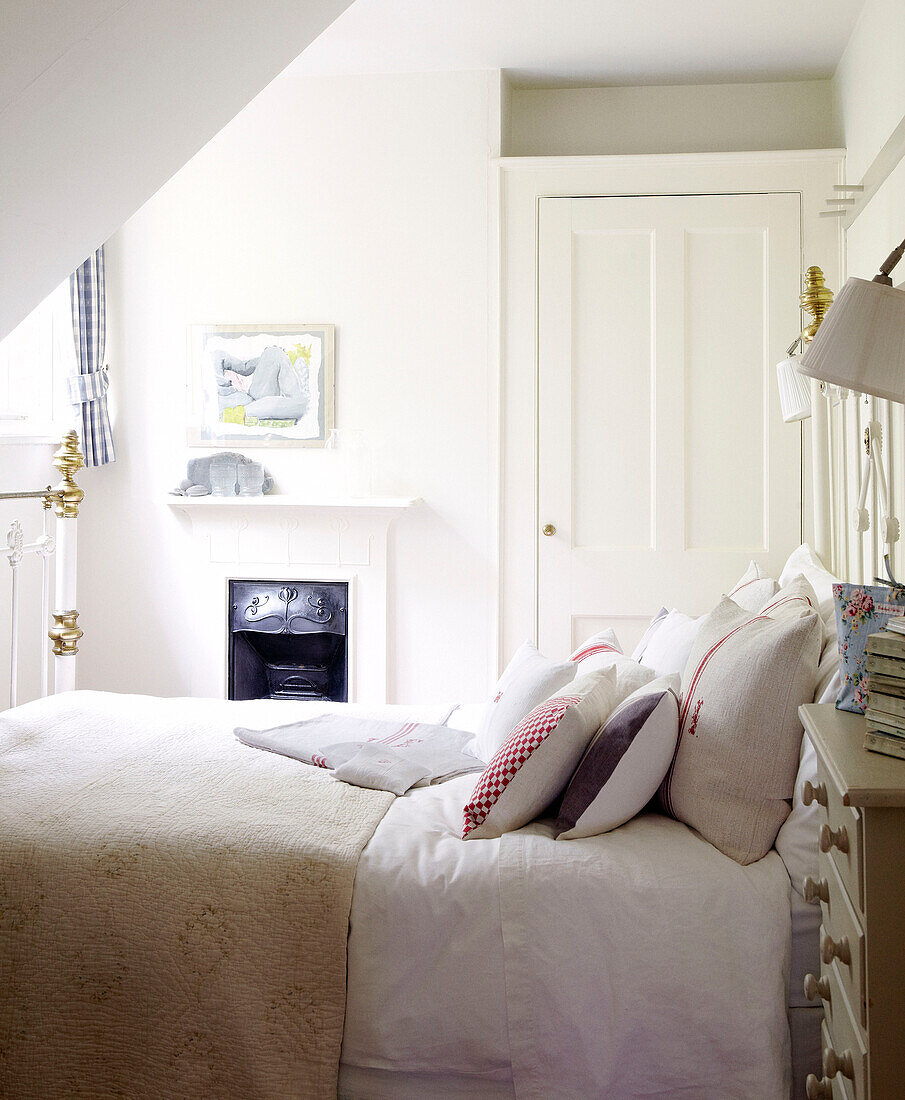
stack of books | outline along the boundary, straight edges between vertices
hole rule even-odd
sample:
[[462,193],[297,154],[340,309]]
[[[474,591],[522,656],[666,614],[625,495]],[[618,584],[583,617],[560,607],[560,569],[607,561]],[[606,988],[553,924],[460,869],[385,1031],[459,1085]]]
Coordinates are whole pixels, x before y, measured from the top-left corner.
[[872,635],[867,640],[868,707],[866,713],[866,733],[864,747],[870,750],[905,759],[905,617],[896,617],[889,621],[885,630]]

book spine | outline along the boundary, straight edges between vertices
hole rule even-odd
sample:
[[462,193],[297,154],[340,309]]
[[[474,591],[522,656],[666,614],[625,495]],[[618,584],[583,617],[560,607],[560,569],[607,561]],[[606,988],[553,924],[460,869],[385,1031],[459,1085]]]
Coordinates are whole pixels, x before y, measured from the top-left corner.
[[876,654],[900,660],[905,664],[905,636],[891,633],[882,632],[870,636],[867,640],[866,649],[867,654]]
[[868,673],[875,673],[900,679],[905,683],[905,661],[870,653],[867,658],[866,667]]
[[905,760],[905,742],[890,738],[868,731],[865,735],[864,745],[865,749]]

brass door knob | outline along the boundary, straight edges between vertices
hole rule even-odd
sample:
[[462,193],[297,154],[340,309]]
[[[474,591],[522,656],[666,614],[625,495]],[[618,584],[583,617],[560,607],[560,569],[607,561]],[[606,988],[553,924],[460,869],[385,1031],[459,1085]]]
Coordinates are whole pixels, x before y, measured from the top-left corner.
[[554,535],[556,531],[555,525],[551,524],[546,524],[542,529],[542,534],[549,537]]

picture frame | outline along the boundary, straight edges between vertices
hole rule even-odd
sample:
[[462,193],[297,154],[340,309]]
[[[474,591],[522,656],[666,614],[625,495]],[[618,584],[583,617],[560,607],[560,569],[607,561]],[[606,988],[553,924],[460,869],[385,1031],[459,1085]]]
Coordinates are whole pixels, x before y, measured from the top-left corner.
[[189,403],[188,445],[195,447],[323,447],[334,425],[334,325],[328,324],[194,324],[188,329]]

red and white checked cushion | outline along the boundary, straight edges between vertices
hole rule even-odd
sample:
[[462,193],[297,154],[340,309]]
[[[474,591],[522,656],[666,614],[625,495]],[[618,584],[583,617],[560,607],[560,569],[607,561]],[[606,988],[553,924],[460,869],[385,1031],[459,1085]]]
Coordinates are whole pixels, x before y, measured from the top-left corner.
[[487,765],[464,809],[463,839],[495,837],[524,825],[543,811],[563,790],[592,737],[619,700],[616,671],[611,667],[580,677],[563,691],[540,704],[518,724]]

